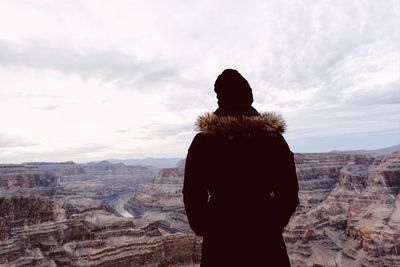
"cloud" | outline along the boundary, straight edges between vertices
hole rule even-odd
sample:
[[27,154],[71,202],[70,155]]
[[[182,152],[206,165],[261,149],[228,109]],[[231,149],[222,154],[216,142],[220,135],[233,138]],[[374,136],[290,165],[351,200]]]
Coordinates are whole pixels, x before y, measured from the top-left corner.
[[116,130],[117,133],[124,134],[129,134],[132,138],[140,140],[167,139],[165,138],[176,137],[183,134],[189,133],[193,133],[194,127],[194,123],[169,123],[163,122],[165,123],[156,123],[150,124],[143,126],[127,128]]
[[400,79],[383,85],[379,85],[375,86],[367,87],[363,90],[354,92],[349,96],[345,96],[344,100],[348,105],[357,106],[361,108],[365,107],[366,108],[372,108],[367,106],[385,105],[385,106],[389,105],[393,105],[395,107],[400,105]]
[[109,144],[85,143],[77,145],[79,146],[73,145],[64,148],[56,147],[49,149],[38,143],[37,146],[28,148],[21,150],[21,148],[9,146],[7,150],[2,150],[0,146],[0,163],[5,163],[41,161],[54,161],[52,162],[72,160],[77,161],[90,161],[90,160],[98,157],[98,155],[102,155],[106,156],[112,148]]
[[36,143],[29,140],[25,138],[16,136],[11,136],[4,134],[0,133],[0,150],[3,149],[19,147],[28,147],[36,145]]
[[[193,124],[198,114],[213,110],[217,107],[213,84],[218,74],[225,68],[237,68],[249,81],[255,97],[254,106],[261,111],[275,111],[283,115],[288,125],[288,143],[299,151],[319,151],[336,149],[353,144],[368,146],[372,143],[376,146],[399,142],[400,122],[400,59],[398,27],[400,23],[400,3],[395,0],[379,2],[371,0],[338,1],[334,2],[301,0],[293,1],[272,0],[236,1],[204,1],[200,3],[176,0],[170,1],[133,2],[129,1],[105,2],[100,5],[86,1],[62,2],[33,2],[3,1],[0,10],[0,113],[3,133],[9,137],[16,136],[40,144],[43,155],[49,155],[50,149],[59,156],[71,145],[92,151],[90,157],[130,156],[179,155],[185,152],[193,135]],[[34,152],[18,148],[13,150],[14,159]],[[104,144],[104,149],[91,150],[87,143]],[[67,156],[80,158],[82,151],[73,151]],[[3,153],[0,160],[10,157]]]
[[61,107],[59,105],[50,104],[48,105],[43,106],[37,108],[39,109],[46,110],[46,111],[50,111],[59,108],[57,107]]
[[72,47],[64,44],[50,43],[44,40],[31,40],[20,43],[0,39],[0,65],[5,66],[16,66],[36,69],[53,70],[66,74],[76,74],[84,78],[88,78],[92,76],[98,76],[109,81],[127,81],[136,82],[140,84],[159,82],[168,79],[176,79],[179,74],[178,70],[166,60],[161,58],[154,60],[141,59],[114,49],[108,48],[98,48],[86,50]]

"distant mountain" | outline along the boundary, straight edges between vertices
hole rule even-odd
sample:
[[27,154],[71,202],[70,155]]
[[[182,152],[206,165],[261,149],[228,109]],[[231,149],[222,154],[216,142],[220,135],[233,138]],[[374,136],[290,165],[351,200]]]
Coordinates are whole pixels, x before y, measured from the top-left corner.
[[106,161],[110,162],[111,163],[122,163],[126,165],[136,165],[149,166],[153,166],[159,168],[167,168],[176,167],[177,163],[182,159],[180,158],[157,158],[147,157],[149,158],[139,159],[123,159],[125,160],[117,159],[107,159]]
[[391,153],[396,151],[400,151],[400,144],[399,144],[397,145],[396,145],[380,149],[374,150],[370,150],[370,152],[383,153]]
[[393,152],[400,151],[400,144],[392,146],[383,148],[372,150],[334,150],[329,152],[334,153],[363,153],[361,154],[368,153],[387,154],[389,154]]

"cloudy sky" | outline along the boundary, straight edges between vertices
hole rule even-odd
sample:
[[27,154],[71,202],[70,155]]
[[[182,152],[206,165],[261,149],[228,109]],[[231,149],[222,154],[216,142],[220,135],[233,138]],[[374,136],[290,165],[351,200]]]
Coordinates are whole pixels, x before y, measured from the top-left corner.
[[236,68],[249,81],[255,98],[254,107],[261,111],[274,111],[282,114],[289,126],[285,137],[294,152],[319,152],[340,149],[371,149],[400,144],[400,4],[399,0],[289,1],[276,0],[244,1],[189,1],[185,0],[153,1],[56,1],[0,0],[0,162],[49,161],[73,160],[79,162],[109,158],[130,158],[184,156],[195,133],[193,123],[198,115],[217,108],[212,84],[224,68]]

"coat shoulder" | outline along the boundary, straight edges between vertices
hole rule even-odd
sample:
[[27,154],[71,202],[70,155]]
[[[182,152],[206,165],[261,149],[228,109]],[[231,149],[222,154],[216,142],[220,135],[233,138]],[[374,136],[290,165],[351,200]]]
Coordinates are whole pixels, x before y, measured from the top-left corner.
[[285,132],[286,126],[285,122],[281,116],[275,113],[262,113],[256,116],[220,116],[210,113],[206,113],[198,117],[196,124],[197,130],[201,133],[215,136],[219,136],[231,138],[243,136],[267,135],[272,136],[279,135]]
[[197,150],[202,148],[207,145],[210,141],[211,136],[209,134],[201,132],[200,132],[195,135],[189,148],[189,150]]

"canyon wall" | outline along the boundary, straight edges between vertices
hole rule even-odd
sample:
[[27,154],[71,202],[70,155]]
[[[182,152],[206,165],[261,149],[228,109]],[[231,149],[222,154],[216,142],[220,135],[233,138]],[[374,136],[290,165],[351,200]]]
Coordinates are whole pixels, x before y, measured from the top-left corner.
[[400,198],[399,194],[400,184],[400,153],[396,152],[388,155],[352,154],[310,154],[296,155],[300,192],[301,204],[285,231],[284,235],[293,266],[312,266],[316,264],[322,266],[400,266]]
[[120,194],[131,194],[140,184],[152,181],[158,170],[152,167],[130,166],[105,162],[86,164],[75,164],[71,162],[63,163],[30,163],[18,165],[0,165],[0,266],[114,266],[146,266],[150,267],[163,266],[195,266],[200,260],[201,239],[193,235],[178,233],[165,235],[158,227],[156,223],[145,223],[138,225],[133,217],[124,218],[115,204]]

